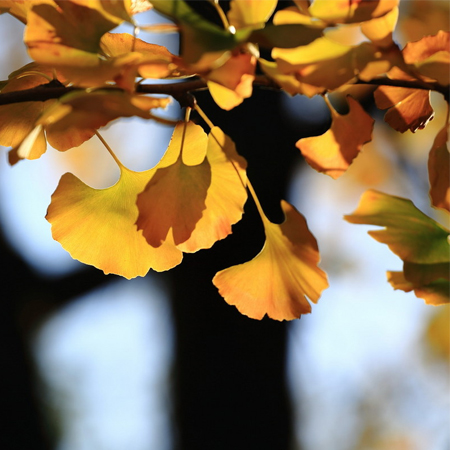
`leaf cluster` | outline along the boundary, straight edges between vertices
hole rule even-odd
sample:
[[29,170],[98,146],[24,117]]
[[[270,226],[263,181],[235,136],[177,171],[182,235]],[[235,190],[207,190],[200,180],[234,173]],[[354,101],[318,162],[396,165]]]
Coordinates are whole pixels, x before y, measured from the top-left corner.
[[[0,13],[8,13],[25,24],[24,43],[33,62],[13,72],[7,80],[0,82],[0,145],[11,148],[8,161],[13,165],[24,159],[33,160],[43,156],[48,144],[64,153],[97,135],[120,168],[120,179],[110,189],[93,189],[70,173],[64,174],[53,195],[46,218],[52,224],[52,235],[76,260],[127,278],[145,275],[150,269],[163,272],[181,263],[184,254],[207,249],[231,233],[233,225],[241,220],[248,192],[256,203],[267,238],[261,252],[250,261],[219,271],[212,281],[226,301],[251,318],[260,319],[266,315],[277,320],[291,320],[311,311],[310,302],[317,302],[328,283],[326,273],[318,266],[320,259],[318,245],[303,216],[288,202],[280,200],[286,220],[279,225],[268,220],[246,173],[247,164],[230,137],[212,123],[195,100],[195,91],[207,88],[220,109],[231,110],[250,97],[259,84],[284,91],[289,95],[322,96],[331,114],[331,127],[322,135],[299,139],[295,145],[312,168],[335,179],[343,176],[366,144],[372,140],[374,121],[355,97],[346,94],[350,85],[373,84],[376,106],[386,111],[385,120],[398,133],[422,130],[435,115],[429,99],[431,90],[440,93],[449,102],[450,32],[443,30],[400,48],[392,37],[399,17],[399,0],[354,1],[296,0],[288,8],[276,0],[232,0],[226,13],[217,0],[211,1],[222,22],[221,27],[207,20],[183,0],[28,0],[0,0]],[[404,272],[388,272],[388,279],[394,288],[409,291],[435,305],[449,302],[449,231],[421,212],[408,200],[371,190],[365,193],[354,213],[345,217],[349,222],[379,225],[385,229],[369,233],[386,245],[404,261]],[[155,168],[137,173],[124,166],[98,131],[114,120],[133,116],[174,126],[173,135],[166,152]],[[448,111],[445,123],[429,150],[430,205],[449,214]],[[152,8],[172,20],[174,25],[140,26],[147,31],[180,33],[181,53],[175,56],[164,47],[137,38],[136,13]],[[172,122],[159,116],[157,110],[166,107],[173,97],[186,109],[184,121]],[[341,93],[349,109],[345,115],[338,112],[328,98],[331,93]],[[365,38],[358,44],[350,44],[340,37],[348,29],[356,29]],[[209,126],[207,131],[189,119],[194,108]],[[111,32],[125,21],[135,30],[133,34]],[[163,80],[164,84],[147,84],[145,80]]]

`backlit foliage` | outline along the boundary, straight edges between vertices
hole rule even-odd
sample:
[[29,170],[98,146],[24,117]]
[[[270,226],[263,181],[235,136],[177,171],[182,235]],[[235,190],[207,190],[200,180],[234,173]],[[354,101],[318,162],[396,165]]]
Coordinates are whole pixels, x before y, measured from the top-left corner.
[[[280,2],[273,0],[232,0],[228,3],[211,0],[223,25],[211,23],[182,0],[0,0],[0,13],[8,13],[25,24],[24,43],[33,62],[17,70],[0,83],[0,145],[10,148],[9,163],[40,158],[48,144],[62,152],[97,136],[119,166],[121,175],[116,184],[106,189],[93,189],[69,172],[64,175],[54,193],[46,216],[52,227],[52,235],[76,260],[127,278],[145,276],[150,269],[163,272],[181,263],[184,254],[209,248],[232,232],[232,226],[241,220],[248,191],[258,207],[267,240],[260,252],[251,261],[219,271],[212,281],[226,301],[251,318],[261,319],[266,315],[277,320],[291,320],[311,311],[310,301],[316,303],[328,285],[327,276],[318,266],[320,259],[318,245],[303,216],[285,200],[280,199],[285,221],[279,225],[268,220],[246,173],[247,164],[229,135],[213,124],[195,100],[195,90],[208,88],[214,100],[223,110],[231,110],[249,98],[260,85],[285,91],[289,95],[323,96],[331,113],[331,127],[324,134],[300,139],[295,145],[312,168],[335,179],[344,175],[373,136],[374,120],[354,96],[345,96],[349,112],[339,113],[329,100],[329,93],[349,92],[347,87],[362,84],[375,86],[374,100],[379,109],[386,110],[385,120],[396,132],[415,132],[425,127],[435,114],[429,100],[431,91],[437,91],[449,102],[450,33],[445,29],[400,48],[393,37],[399,15],[399,0],[327,0]],[[388,272],[388,280],[394,288],[412,292],[434,306],[449,302],[449,230],[418,210],[409,200],[372,190],[365,193],[354,213],[345,217],[348,222],[386,227],[369,234],[386,245],[404,261],[403,272]],[[154,168],[136,173],[123,165],[98,131],[107,124],[123,117],[135,116],[144,120],[170,123],[157,115],[173,98],[186,109],[185,120],[173,123],[173,135],[165,154]],[[447,217],[450,210],[448,112],[445,125],[428,148],[431,205]],[[153,8],[173,21],[174,25],[141,26],[146,30],[180,33],[181,53],[175,56],[164,47],[137,38],[135,14]],[[352,28],[364,37],[359,44],[349,44],[341,35]],[[114,33],[114,28],[126,21],[136,29],[134,34]],[[206,130],[189,119],[194,108],[207,124]],[[165,80],[166,84],[145,84],[146,79]]]

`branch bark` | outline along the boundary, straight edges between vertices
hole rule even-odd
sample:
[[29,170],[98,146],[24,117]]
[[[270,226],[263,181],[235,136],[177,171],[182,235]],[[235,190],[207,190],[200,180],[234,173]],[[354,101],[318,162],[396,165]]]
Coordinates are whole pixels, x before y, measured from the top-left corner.
[[[70,86],[67,87],[53,81],[36,87],[31,89],[2,93],[0,91],[0,105],[6,105],[15,103],[35,101],[46,101],[50,99],[58,99],[71,92],[81,91],[85,88]],[[187,81],[152,84],[138,84],[136,88],[136,92],[142,94],[163,94],[171,96],[182,104],[186,103],[186,95],[195,92],[207,89],[207,85],[205,80],[198,78],[194,78]],[[447,100],[448,96],[448,89],[437,84],[425,84],[413,81],[399,80],[394,80],[387,78],[379,78],[367,81],[358,80],[353,84],[361,84],[382,86],[390,86],[426,90],[433,90],[441,93]],[[253,85],[256,87],[260,87],[277,90],[282,90],[274,81],[264,75],[259,75],[255,77]],[[120,88],[107,86],[98,89],[121,91]]]

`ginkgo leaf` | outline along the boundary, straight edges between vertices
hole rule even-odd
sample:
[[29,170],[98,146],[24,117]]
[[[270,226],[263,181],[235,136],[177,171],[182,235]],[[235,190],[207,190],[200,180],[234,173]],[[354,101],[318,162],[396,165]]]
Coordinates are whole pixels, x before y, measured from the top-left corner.
[[448,237],[450,232],[441,225],[418,210],[410,200],[382,193],[375,190],[368,190],[363,194],[356,210],[350,215],[343,216],[346,220],[352,223],[378,225],[386,228],[382,230],[370,231],[369,234],[375,239],[388,245],[392,252],[398,255],[402,260],[414,263],[432,264],[444,262],[448,262],[450,258]]
[[279,71],[284,74],[296,74],[296,77],[302,82],[325,89],[332,90],[337,88],[348,82],[355,77],[354,56],[354,47],[338,43],[324,37],[320,37],[308,45],[290,49],[275,48],[272,52],[272,56],[277,63]]
[[361,32],[379,47],[389,47],[393,44],[392,35],[398,20],[399,11],[398,7],[394,7],[391,11],[381,17],[372,19],[361,24]]
[[[28,15],[28,22],[25,32],[24,40],[28,47],[30,55],[35,61],[48,64],[55,63],[59,65],[65,64],[74,65],[89,59],[97,59],[96,55],[100,50],[100,40],[103,34],[117,26],[122,20],[112,20],[110,16],[106,16],[96,9],[91,8],[93,2],[89,2],[89,6],[70,1],[55,0],[53,4],[38,4],[34,5]],[[83,22],[83,28],[79,24]]]
[[278,2],[277,0],[267,0],[263,1],[257,0],[232,0],[230,3],[230,9],[227,15],[230,25],[233,26],[237,29],[246,27],[261,28],[263,27],[274,11]]
[[374,190],[370,190],[364,193],[356,210],[351,215],[343,216],[348,222],[362,224],[371,224],[386,227],[382,230],[369,231],[370,235],[377,240],[388,245],[390,249],[402,259],[404,263],[403,272],[388,272],[388,280],[395,289],[400,289],[406,292],[413,290],[417,296],[424,299],[429,304],[449,303],[450,255],[449,231],[417,209],[411,201],[379,192]]
[[243,42],[245,37],[249,32],[244,32],[244,36],[240,33],[233,33],[228,30],[224,30],[216,25],[208,21],[198,14],[183,0],[153,0],[151,3],[156,10],[172,19],[179,25],[181,33],[181,56],[186,64],[192,67],[196,67],[198,71],[206,70],[212,67],[226,52],[235,48],[239,42]]
[[[381,109],[388,109],[385,115],[385,121],[394,129],[402,133],[408,130],[414,132],[425,127],[430,120],[434,117],[434,112],[430,103],[430,91],[419,89],[412,89],[400,87],[384,86],[379,86],[374,93],[374,96],[377,107]],[[403,73],[400,69],[393,67],[389,73],[389,76],[394,79],[398,79],[411,80],[412,78]]]
[[103,35],[100,43],[103,53],[110,58],[115,58],[133,53],[138,56],[130,65],[132,70],[133,82],[135,76],[139,75],[144,78],[172,78],[182,75],[181,69],[178,65],[179,58],[168,51],[166,47],[146,42],[127,33],[107,33]]
[[440,279],[432,282],[427,285],[418,286],[406,279],[404,272],[396,272],[388,271],[387,274],[388,281],[395,290],[402,290],[405,292],[409,292],[414,291],[416,297],[424,299],[425,303],[436,306],[441,305],[448,304],[450,300],[449,289],[449,282],[445,279]]
[[414,42],[409,42],[402,51],[403,56],[406,63],[414,66],[418,71],[421,74],[432,80],[438,81],[441,85],[445,86],[449,85],[450,81],[449,63],[450,59],[450,32],[441,30],[435,36],[424,36],[421,40]]
[[327,103],[330,109],[332,120],[331,128],[322,135],[300,139],[296,144],[307,161],[313,168],[330,176],[335,179],[343,175],[354,159],[359,153],[363,145],[371,140],[374,121],[364,110],[360,104],[352,98],[348,97],[349,112],[345,115],[340,115],[332,106],[329,102]]
[[27,22],[27,15],[32,6],[38,1],[34,0],[0,0],[0,14],[8,13],[22,22],[25,23]]
[[200,249],[211,247],[217,240],[225,238],[231,231],[231,225],[240,220],[243,212],[243,207],[247,197],[245,186],[245,160],[237,155],[233,142],[218,128],[213,128],[208,138],[200,126],[189,122],[177,124],[170,144],[143,193],[138,196],[137,205],[139,209],[139,216],[137,222],[138,229],[143,229],[143,234],[151,246],[158,247],[170,236],[179,249],[188,252],[194,252]]
[[253,88],[253,84],[256,62],[256,58],[252,55],[248,53],[240,53],[231,57],[220,67],[211,71],[206,77],[209,90],[211,95],[218,106],[225,110],[230,110],[242,103],[245,98],[249,98],[252,94]]
[[44,112],[36,123],[45,126],[48,143],[58,150],[63,151],[80,145],[94,135],[97,129],[118,118],[135,116],[147,119],[151,118],[150,110],[156,108],[165,108],[171,99],[131,95],[123,92],[98,90],[93,92],[75,92],[67,94],[51,107]]
[[450,176],[449,151],[447,146],[448,138],[448,125],[445,125],[440,131],[436,137],[429,154],[428,165],[430,188],[430,196],[433,206],[437,208],[442,208],[450,212]]
[[311,98],[316,95],[324,93],[325,88],[310,85],[302,82],[293,74],[284,74],[279,70],[276,62],[264,60],[263,58],[259,58],[258,61],[260,67],[264,73],[278,84],[283,90],[291,95],[302,94]]
[[320,296],[322,291],[328,287],[326,274],[317,265],[320,258],[316,240],[309,230],[303,216],[289,203],[282,201],[281,205],[285,215],[285,221],[280,225],[272,223],[263,215],[263,221],[266,238],[265,245],[259,254],[251,261],[222,270],[215,275],[212,281],[228,304],[235,305],[241,313],[255,319],[262,319],[266,314],[271,318],[277,320],[290,320],[298,318],[303,314],[311,312],[311,306],[306,297],[316,303]]
[[[4,105],[0,106],[0,145],[15,148],[10,154],[10,164],[16,163],[18,159],[15,153],[18,147],[31,132],[35,129],[37,120],[44,110],[50,107],[57,100],[48,100],[44,102],[27,102]],[[48,83],[48,78],[53,76],[52,70],[35,63],[30,63],[10,75],[4,86],[1,90],[2,93],[19,91],[33,88],[40,85]],[[46,144],[44,130],[36,131],[30,144],[27,151],[28,159],[37,159],[46,151]]]
[[72,257],[86,264],[92,265],[108,273],[117,274],[129,279],[139,276],[145,276],[149,269],[160,271],[168,270],[180,263],[182,259],[182,253],[168,240],[157,248],[149,246],[141,231],[136,230],[135,223],[138,213],[136,197],[144,188],[154,171],[135,172],[122,167],[119,181],[110,188],[99,190],[89,187],[72,174],[67,173],[62,177],[49,206],[46,218],[52,224],[52,235]]
[[338,0],[333,1],[325,0],[315,0],[309,8],[309,11],[312,16],[331,23],[354,23],[366,21],[374,18],[383,16],[399,4],[399,0],[360,1]]

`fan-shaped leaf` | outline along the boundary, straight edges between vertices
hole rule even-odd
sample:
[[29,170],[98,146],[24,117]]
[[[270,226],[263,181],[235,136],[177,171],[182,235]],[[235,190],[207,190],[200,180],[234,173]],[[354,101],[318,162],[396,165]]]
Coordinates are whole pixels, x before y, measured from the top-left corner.
[[306,296],[313,302],[317,302],[323,290],[328,287],[326,275],[317,265],[320,259],[316,241],[307,226],[305,219],[293,206],[282,200],[282,206],[286,219],[281,225],[274,224],[264,217],[263,221],[266,237],[265,245],[259,254],[249,262],[228,268],[217,273],[212,281],[228,304],[235,305],[241,313],[255,319],[262,319],[266,314],[271,318],[277,320],[292,320],[312,311]]
[[245,180],[245,161],[237,155],[232,141],[218,128],[214,128],[208,138],[200,126],[188,121],[177,125],[166,153],[156,167],[156,171],[143,192],[138,197],[137,205],[140,212],[137,223],[150,245],[157,247],[171,236],[179,249],[188,252],[194,252],[200,249],[211,247],[216,241],[225,237],[231,232],[231,225],[240,220],[246,199]]
[[151,247],[134,224],[138,215],[136,197],[144,188],[154,171],[134,172],[121,166],[121,177],[115,185],[107,189],[99,190],[90,187],[68,172],[62,177],[58,186],[52,197],[46,218],[52,225],[52,235],[73,258],[103,270],[106,274],[111,273],[117,274],[129,279],[139,276],[145,276],[149,269],[165,271],[179,264],[182,259],[182,253],[168,240],[157,248]]
[[347,169],[359,153],[363,145],[371,140],[374,121],[364,110],[358,102],[352,98],[348,96],[349,112],[345,115],[341,115],[329,104],[332,117],[332,124],[330,129],[321,136],[311,137],[300,139],[296,144],[307,161],[313,168],[330,176],[335,179],[341,176]]

